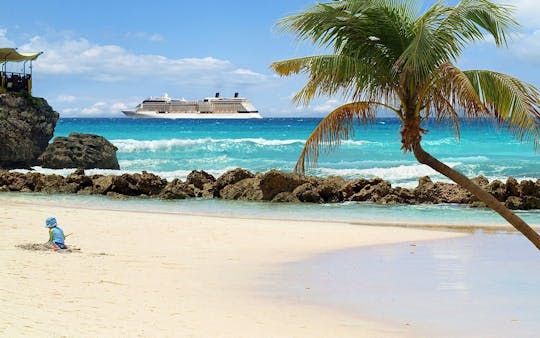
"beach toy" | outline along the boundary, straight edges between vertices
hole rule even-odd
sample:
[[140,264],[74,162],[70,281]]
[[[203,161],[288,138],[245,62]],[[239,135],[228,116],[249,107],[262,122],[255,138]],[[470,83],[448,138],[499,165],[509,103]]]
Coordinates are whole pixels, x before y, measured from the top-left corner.
[[45,227],[50,228],[57,226],[57,222],[55,217],[49,217],[46,219],[46,223]]

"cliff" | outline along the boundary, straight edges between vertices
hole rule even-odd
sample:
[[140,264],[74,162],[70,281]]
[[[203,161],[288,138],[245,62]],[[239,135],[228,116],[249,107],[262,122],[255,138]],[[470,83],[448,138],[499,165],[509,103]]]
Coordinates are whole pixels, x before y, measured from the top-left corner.
[[8,169],[17,168],[28,168],[37,164],[37,160],[47,147],[50,139],[52,138],[59,114],[52,109],[44,98],[39,98],[13,93],[0,94],[0,168]]

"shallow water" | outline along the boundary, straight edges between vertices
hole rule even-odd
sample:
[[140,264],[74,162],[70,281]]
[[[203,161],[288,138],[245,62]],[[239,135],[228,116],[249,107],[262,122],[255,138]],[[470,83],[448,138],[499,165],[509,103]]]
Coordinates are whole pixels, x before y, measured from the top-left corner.
[[364,317],[376,320],[389,321],[405,326],[417,337],[538,337],[540,330],[540,253],[522,236],[515,233],[503,233],[489,234],[477,232],[467,237],[446,240],[378,246],[339,251],[314,257],[304,261],[289,264],[276,275],[268,276],[273,282],[273,291],[300,302],[322,305],[356,313]]
[[[368,203],[359,203],[353,202],[336,204],[282,203],[244,201],[235,201],[212,199],[167,200],[138,198],[120,199],[114,199],[104,196],[68,194],[64,195],[58,194],[54,195],[34,193],[0,193],[0,201],[6,201],[59,205],[67,207],[100,208],[157,212],[167,212],[189,214],[201,214],[218,216],[306,220],[349,222],[363,224],[412,226],[445,226],[457,228],[475,228],[479,227],[488,228],[511,229],[507,222],[493,211],[482,208],[472,208],[461,205],[412,205],[384,206]],[[540,229],[540,209],[531,211],[519,211],[516,213],[535,228]]]

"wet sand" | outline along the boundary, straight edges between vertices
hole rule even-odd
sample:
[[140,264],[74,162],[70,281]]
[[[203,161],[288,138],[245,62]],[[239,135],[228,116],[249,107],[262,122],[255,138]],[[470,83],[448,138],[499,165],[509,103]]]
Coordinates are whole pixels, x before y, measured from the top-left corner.
[[[51,337],[349,337],[411,337],[410,327],[393,321],[382,320],[321,304],[309,304],[278,294],[267,294],[268,274],[287,263],[304,260],[315,255],[356,247],[395,243],[408,243],[461,236],[456,233],[402,228],[365,226],[342,223],[245,219],[146,212],[64,208],[60,206],[42,206],[4,200],[0,212],[0,259],[2,271],[0,275],[0,336]],[[65,242],[81,248],[79,252],[59,252],[36,250],[33,245],[45,242],[48,237],[44,224],[46,216],[56,216],[65,233],[73,233]],[[381,289],[372,292],[387,292]]]
[[405,324],[416,337],[537,337],[540,330],[540,255],[535,247],[520,234],[507,232],[487,233],[479,231],[468,237],[416,243],[404,243],[342,250],[317,256],[290,264],[272,274],[275,285],[269,285],[269,291],[272,295],[281,292],[283,297],[303,303],[329,307],[375,320]]

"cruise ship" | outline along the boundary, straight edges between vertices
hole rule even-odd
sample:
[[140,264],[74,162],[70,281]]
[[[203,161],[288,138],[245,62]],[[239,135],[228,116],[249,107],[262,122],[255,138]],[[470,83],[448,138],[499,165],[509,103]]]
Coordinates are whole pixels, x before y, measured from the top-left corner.
[[184,99],[171,99],[166,93],[163,97],[157,98],[147,98],[132,111],[122,111],[126,116],[138,118],[156,118],[181,119],[261,119],[262,117],[254,106],[250,103],[248,99],[239,97],[238,93],[235,93],[233,98],[222,98],[218,92],[214,97],[196,101],[188,101]]

